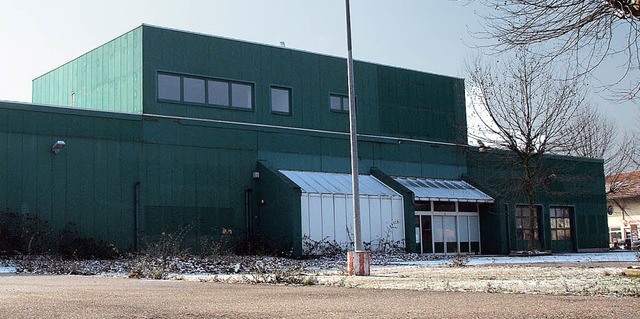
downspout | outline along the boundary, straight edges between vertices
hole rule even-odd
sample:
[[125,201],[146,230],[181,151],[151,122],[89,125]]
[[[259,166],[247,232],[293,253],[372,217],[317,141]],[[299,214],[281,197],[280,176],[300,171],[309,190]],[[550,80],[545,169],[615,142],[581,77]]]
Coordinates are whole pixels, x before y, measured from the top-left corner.
[[138,227],[139,215],[140,187],[141,183],[139,181],[134,184],[134,213],[133,220],[134,218],[133,227],[133,232],[134,238],[133,247],[134,251],[138,251]]
[[513,249],[512,250],[511,235],[511,231],[509,213],[509,208],[508,204],[505,204],[504,208],[505,210],[506,226],[507,246],[507,250],[509,254]]

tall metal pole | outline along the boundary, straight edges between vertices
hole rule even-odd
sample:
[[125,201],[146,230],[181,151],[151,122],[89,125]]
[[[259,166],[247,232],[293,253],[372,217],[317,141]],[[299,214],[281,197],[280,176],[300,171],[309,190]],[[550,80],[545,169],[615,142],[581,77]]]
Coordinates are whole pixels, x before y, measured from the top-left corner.
[[361,238],[360,204],[359,197],[358,162],[357,135],[356,110],[355,91],[353,65],[351,33],[350,10],[349,0],[345,0],[346,6],[347,43],[348,82],[349,100],[350,134],[351,163],[352,181],[353,206],[354,228],[354,247],[356,252],[363,251],[363,244]]

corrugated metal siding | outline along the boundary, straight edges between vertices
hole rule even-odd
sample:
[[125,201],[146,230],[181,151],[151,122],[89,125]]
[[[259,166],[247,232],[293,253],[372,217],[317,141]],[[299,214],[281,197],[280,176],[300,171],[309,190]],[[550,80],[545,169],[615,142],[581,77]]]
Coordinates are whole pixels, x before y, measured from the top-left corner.
[[394,179],[404,186],[410,189],[414,193],[417,200],[423,200],[430,201],[432,200],[443,201],[480,202],[481,203],[492,203],[494,199],[462,180],[450,180],[432,179],[420,178],[398,177]]
[[[280,170],[281,172],[299,186],[303,192],[318,194],[334,194],[351,195],[352,191],[351,174],[294,171]],[[360,195],[389,196],[400,197],[400,195],[374,177],[369,175],[359,175],[359,187]]]
[[[134,185],[138,181],[141,132],[141,116],[111,114],[37,106],[0,103],[0,209],[38,216],[58,230],[70,224],[81,233],[110,242],[123,250],[132,246],[134,211]],[[55,156],[50,151],[52,146],[58,139],[66,142],[66,148]]]
[[[346,63],[344,59],[300,51],[148,26],[144,26],[144,78],[148,79],[144,85],[145,113],[208,118],[336,131],[348,132],[348,114],[329,111],[329,93],[347,95]],[[399,137],[428,139],[446,142],[466,142],[465,125],[465,112],[463,80],[450,77],[356,61],[354,65],[356,85],[358,89],[358,126],[360,134],[387,135]],[[201,105],[160,102],[157,98],[155,78],[158,70],[174,72],[182,74],[242,81],[254,84],[255,111],[250,112],[240,112],[224,108]],[[292,112],[290,116],[272,115],[269,89],[271,85],[290,87],[292,91]]]
[[33,80],[32,87],[32,101],[35,103],[71,107],[71,92],[75,93],[73,107],[132,113],[142,113],[142,28],[139,27]]

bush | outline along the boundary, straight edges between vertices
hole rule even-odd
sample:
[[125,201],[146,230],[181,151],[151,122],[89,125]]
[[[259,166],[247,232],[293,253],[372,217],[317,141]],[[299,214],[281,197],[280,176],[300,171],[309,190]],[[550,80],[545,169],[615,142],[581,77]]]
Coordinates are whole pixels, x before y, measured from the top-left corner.
[[0,213],[0,255],[8,256],[27,255],[52,255],[64,258],[87,259],[110,259],[118,257],[119,253],[113,245],[84,235],[77,230],[74,224],[70,223],[60,231],[55,231],[48,222],[35,215],[28,214],[24,215],[6,211]]

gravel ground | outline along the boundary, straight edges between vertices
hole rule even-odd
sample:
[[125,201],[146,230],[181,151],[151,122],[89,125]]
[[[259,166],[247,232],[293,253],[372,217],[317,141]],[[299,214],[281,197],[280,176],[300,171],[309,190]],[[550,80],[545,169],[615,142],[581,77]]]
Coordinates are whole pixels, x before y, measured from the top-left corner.
[[638,298],[626,297],[532,295],[460,292],[437,292],[400,289],[355,289],[319,286],[251,285],[191,282],[175,280],[142,280],[123,278],[87,276],[0,275],[0,306],[2,318],[147,318],[151,319],[178,318],[351,318],[355,317],[374,318],[636,318],[638,314]]
[[626,276],[623,272],[625,268],[640,265],[633,252],[600,254],[575,254],[520,258],[478,256],[462,261],[462,266],[452,267],[456,259],[437,259],[423,255],[378,255],[373,259],[372,276],[366,277],[346,276],[345,261],[340,258],[323,258],[303,260],[269,257],[251,257],[229,256],[213,259],[188,257],[160,260],[134,258],[106,261],[68,261],[45,257],[0,260],[0,268],[8,266],[23,274],[57,274],[90,275],[106,277],[128,277],[226,283],[279,283],[384,289],[402,289],[428,291],[504,293],[546,295],[613,296],[640,297],[640,278]]

